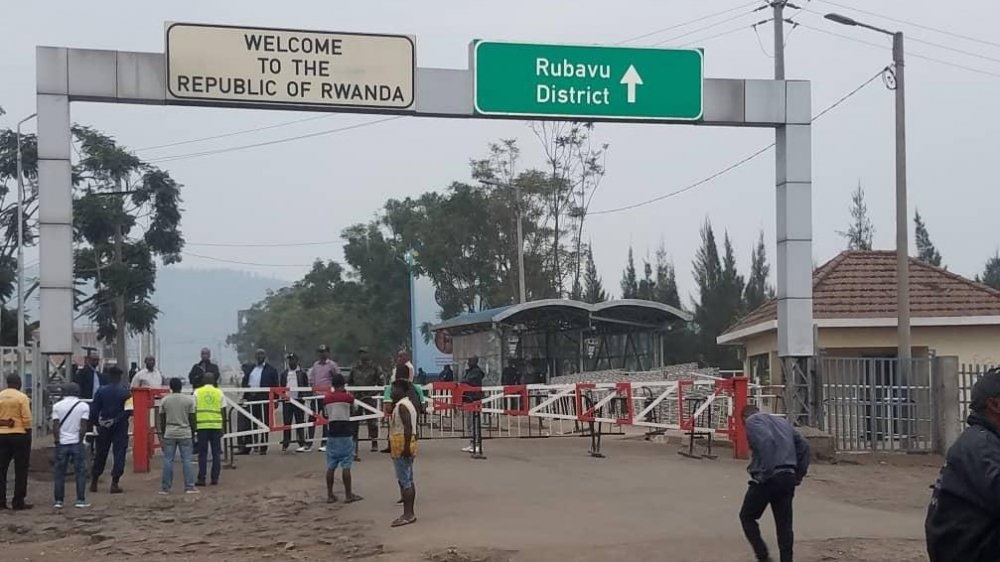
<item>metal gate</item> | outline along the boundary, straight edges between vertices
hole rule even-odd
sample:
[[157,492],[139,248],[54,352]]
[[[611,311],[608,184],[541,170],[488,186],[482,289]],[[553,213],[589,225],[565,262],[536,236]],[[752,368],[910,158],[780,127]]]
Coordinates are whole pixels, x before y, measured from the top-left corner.
[[927,452],[932,450],[932,416],[930,384],[934,362],[929,358],[912,358],[908,369],[902,369],[897,358],[857,358],[821,357],[819,366],[822,383],[822,398],[826,428],[835,438],[838,451],[890,451]]

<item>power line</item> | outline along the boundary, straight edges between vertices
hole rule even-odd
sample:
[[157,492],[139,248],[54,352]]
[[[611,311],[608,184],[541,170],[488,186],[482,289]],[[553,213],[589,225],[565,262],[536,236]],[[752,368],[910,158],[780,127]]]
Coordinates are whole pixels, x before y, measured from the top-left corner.
[[218,243],[196,242],[185,242],[185,246],[218,247],[255,248],[271,248],[312,246],[327,245],[344,245],[342,238],[337,240],[315,241],[284,243]]
[[338,133],[383,123],[402,118],[402,116],[394,116],[317,132],[250,144],[186,154],[176,155],[148,160],[152,163],[158,163],[169,162],[218,154],[284,143]]
[[703,38],[694,40],[681,44],[680,47],[689,47],[694,45],[703,44],[721,37],[749,29],[751,27],[746,25],[741,25],[741,26]]
[[673,37],[653,43],[652,46],[659,46],[667,43],[671,43],[677,40],[706,30],[711,29],[732,21],[743,18],[754,13],[757,10],[753,10],[749,12],[744,12],[703,27],[683,33]]
[[160,149],[224,138],[278,128],[311,121],[330,118],[334,114],[327,114],[316,116],[254,128],[241,130],[210,136],[184,140],[163,144],[133,149],[134,152],[147,151]]
[[190,252],[180,252],[184,255],[197,258],[231,264],[263,267],[293,267],[297,268],[306,267],[312,267],[312,264],[275,264],[248,262],[203,255]]
[[[749,162],[773,148],[776,143],[771,143],[736,162],[702,179],[677,190],[640,202],[617,208],[589,212],[588,215],[598,215],[615,213],[640,207],[664,200],[681,194],[694,189],[711,181]],[[886,71],[883,69],[815,115],[809,122],[814,122],[852,97],[882,75]]]
[[[908,58],[913,58],[925,60],[960,69],[984,75],[1000,78],[1000,73],[993,72],[948,61],[928,56],[923,54],[907,51],[904,55]],[[847,35],[800,23],[800,26],[810,30],[884,50],[891,47],[887,45],[874,43]]]
[[627,39],[620,41],[615,44],[619,45],[642,39],[656,35],[702,21],[723,15],[758,4],[757,0],[756,0],[725,10],[673,25]]
[[834,2],[830,0],[819,0],[823,3],[869,15],[891,21],[907,25],[933,32],[982,44],[1000,48],[1000,43],[990,41],[966,35],[961,34],[911,21],[896,18],[882,14],[865,10],[851,6]]

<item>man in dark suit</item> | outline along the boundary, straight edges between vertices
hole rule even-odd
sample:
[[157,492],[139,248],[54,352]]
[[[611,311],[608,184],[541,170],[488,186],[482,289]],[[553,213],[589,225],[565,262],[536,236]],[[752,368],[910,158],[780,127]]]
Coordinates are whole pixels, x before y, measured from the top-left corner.
[[[241,386],[244,388],[264,390],[244,393],[244,402],[259,402],[250,405],[249,410],[252,416],[270,427],[270,410],[267,403],[269,396],[266,389],[279,386],[279,375],[277,369],[267,362],[266,352],[259,348],[256,352],[256,364],[243,366],[244,376]],[[266,455],[269,441],[269,433],[251,435],[249,439],[244,439],[240,454],[250,454],[250,446],[259,447],[260,455]],[[253,429],[260,429],[259,426],[254,425]]]
[[80,397],[87,400],[93,399],[98,389],[107,383],[105,375],[96,369],[100,363],[100,358],[92,354],[88,351],[84,366],[76,371],[73,377],[73,382],[77,384],[81,391]]
[[218,365],[211,361],[211,350],[206,347],[201,349],[199,362],[193,365],[189,373],[189,382],[195,390],[203,385],[204,375],[209,374],[214,375],[215,384],[218,388],[222,386],[222,382]]

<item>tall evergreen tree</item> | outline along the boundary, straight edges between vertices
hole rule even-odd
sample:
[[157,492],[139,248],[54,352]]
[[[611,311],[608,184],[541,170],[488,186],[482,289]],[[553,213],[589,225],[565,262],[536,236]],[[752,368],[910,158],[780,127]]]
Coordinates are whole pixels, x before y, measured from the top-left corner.
[[850,208],[851,222],[847,231],[838,231],[838,234],[848,241],[847,250],[871,251],[873,247],[873,238],[875,229],[869,217],[863,188],[859,182],[856,190],[852,192],[852,203]]
[[592,304],[607,301],[609,297],[603,287],[602,281],[598,273],[595,263],[593,259],[592,248],[588,245],[586,252],[586,261],[584,273],[582,300]]
[[729,362],[725,356],[732,353],[717,346],[715,339],[728,325],[729,321],[728,315],[724,313],[725,303],[724,291],[722,285],[723,269],[711,223],[707,219],[700,231],[702,244],[696,253],[693,268],[700,299],[694,303],[695,309],[694,316],[698,338],[697,345],[702,362],[715,366],[728,366],[735,361],[735,354]]
[[1000,290],[1000,251],[998,251],[985,262],[983,276],[977,275],[975,279],[976,281],[987,285],[995,289]]
[[720,312],[721,317],[727,318],[726,327],[743,313],[743,307],[744,277],[738,273],[736,262],[730,237],[727,231],[724,235],[724,250],[723,267],[721,281],[721,288],[723,296],[723,308]]
[[630,299],[637,298],[638,294],[638,281],[634,261],[633,250],[630,245],[628,252],[627,264],[622,276],[621,285],[623,299]]
[[653,301],[655,296],[656,282],[653,277],[653,269],[651,263],[644,259],[644,278],[639,282],[637,295],[640,299]]
[[681,308],[681,304],[677,287],[675,269],[674,264],[668,259],[665,247],[661,244],[660,248],[656,251],[656,279],[655,294],[653,300],[679,308]]
[[942,257],[940,253],[936,248],[931,241],[925,224],[918,210],[917,210],[914,217],[916,246],[918,253],[917,257],[922,261],[937,267],[941,267]]
[[768,283],[770,267],[767,261],[763,230],[759,232],[758,240],[752,254],[750,273],[743,293],[743,305],[744,311],[749,312],[763,305],[766,301],[774,296],[774,288]]

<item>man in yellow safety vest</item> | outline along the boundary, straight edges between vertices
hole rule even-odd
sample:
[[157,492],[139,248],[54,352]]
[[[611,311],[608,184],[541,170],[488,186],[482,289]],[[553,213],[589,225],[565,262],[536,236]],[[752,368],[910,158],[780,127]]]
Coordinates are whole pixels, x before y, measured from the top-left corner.
[[218,485],[221,471],[221,461],[224,412],[224,397],[222,391],[215,386],[215,375],[211,373],[204,373],[203,386],[195,389],[194,394],[196,405],[196,420],[198,459],[198,473],[196,486],[201,487],[205,485],[206,479],[207,458],[209,447],[211,447],[212,456],[211,485]]

